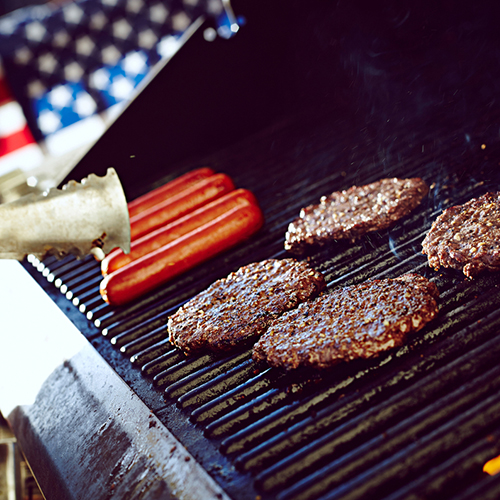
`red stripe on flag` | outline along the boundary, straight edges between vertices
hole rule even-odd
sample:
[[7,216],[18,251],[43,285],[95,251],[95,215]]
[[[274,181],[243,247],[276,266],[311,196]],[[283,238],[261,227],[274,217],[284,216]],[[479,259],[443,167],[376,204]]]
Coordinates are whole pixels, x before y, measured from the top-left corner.
[[29,144],[36,143],[27,125],[23,129],[19,131],[9,135],[5,137],[0,137],[0,156],[10,153],[20,148]]
[[8,102],[13,100],[10,90],[5,80],[0,75],[0,105],[2,105]]

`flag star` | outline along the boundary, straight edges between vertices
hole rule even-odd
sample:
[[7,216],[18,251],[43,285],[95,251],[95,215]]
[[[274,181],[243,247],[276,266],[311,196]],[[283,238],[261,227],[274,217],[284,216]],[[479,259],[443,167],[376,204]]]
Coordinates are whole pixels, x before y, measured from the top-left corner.
[[14,33],[17,29],[19,26],[19,24],[15,16],[7,16],[1,17],[0,15],[0,31],[5,35],[10,35]]
[[66,30],[61,30],[53,36],[52,43],[53,46],[56,47],[63,48],[67,46],[71,39],[69,35]]
[[31,81],[32,82],[28,83],[27,88],[28,94],[30,98],[37,98],[41,97],[44,92],[46,91],[46,87],[45,86],[39,79]]
[[115,80],[110,86],[109,93],[118,100],[123,100],[128,98],[132,92],[134,88],[133,84],[125,77],[120,75]]
[[109,71],[105,68],[101,68],[96,71],[90,75],[90,80],[89,78],[90,85],[97,89],[102,90],[106,89],[110,83],[110,75]]
[[103,63],[110,65],[114,65],[122,56],[121,52],[113,45],[109,45],[109,46],[103,49],[101,53],[102,53],[102,59]]
[[164,58],[168,58],[174,55],[181,45],[181,43],[177,37],[173,36],[167,36],[161,40],[157,47],[157,50],[160,56]]
[[123,61],[123,68],[127,74],[136,75],[147,72],[148,67],[146,63],[147,59],[146,55],[142,52],[138,51],[134,52],[128,53],[125,57]]
[[144,4],[143,0],[129,0],[127,1],[126,10],[129,12],[135,13],[139,13],[142,8],[143,8]]
[[25,65],[29,63],[33,56],[32,52],[26,47],[19,48],[21,49],[16,50],[14,55],[14,59],[16,63]]
[[172,25],[173,29],[180,32],[184,31],[188,28],[191,23],[191,19],[187,16],[187,14],[183,12],[180,12],[172,16]]
[[162,4],[161,3],[157,3],[150,8],[150,19],[155,22],[161,24],[163,24],[167,18],[169,14],[169,10]]
[[73,99],[72,93],[67,85],[59,85],[55,87],[48,93],[47,98],[50,104],[55,107],[61,109],[70,105],[70,104]]
[[84,69],[82,67],[78,62],[74,61],[71,63],[66,65],[64,69],[64,73],[65,77],[68,81],[77,82],[80,80],[84,73]]
[[100,11],[92,15],[90,22],[90,27],[93,29],[98,30],[102,30],[105,26],[107,24],[108,20],[104,12]]
[[131,26],[126,19],[121,19],[113,24],[113,35],[117,38],[123,39],[126,40],[130,34],[132,30]]
[[50,134],[56,131],[61,125],[60,116],[56,113],[52,111],[48,110],[43,110],[40,114],[37,121],[39,127],[42,132],[46,135]]
[[86,92],[81,91],[77,96],[76,100],[73,106],[73,108],[78,115],[86,117],[91,115],[95,112],[97,107],[95,102],[90,95]]
[[153,48],[156,43],[157,43],[158,39],[157,35],[150,28],[146,30],[139,33],[138,38],[138,45],[143,48],[148,49],[149,49]]
[[47,73],[52,74],[56,68],[58,64],[57,60],[52,53],[49,52],[43,55],[38,58],[38,66],[40,71]]
[[82,55],[86,56],[90,56],[93,51],[95,47],[95,42],[87,35],[84,36],[77,39],[75,44],[76,52]]
[[216,15],[221,13],[223,9],[222,1],[220,0],[209,0],[208,3],[207,8],[207,12],[213,15]]
[[25,28],[26,32],[26,35],[29,40],[38,42],[42,41],[46,34],[47,30],[44,25],[37,21],[36,21],[26,24]]
[[66,22],[74,24],[79,24],[83,18],[84,14],[83,10],[75,3],[71,3],[64,7],[63,14],[64,18]]

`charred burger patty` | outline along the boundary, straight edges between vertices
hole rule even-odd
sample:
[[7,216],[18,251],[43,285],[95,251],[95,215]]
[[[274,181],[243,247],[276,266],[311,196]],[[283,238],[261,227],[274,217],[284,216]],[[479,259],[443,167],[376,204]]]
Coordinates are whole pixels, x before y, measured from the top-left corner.
[[437,271],[440,266],[462,270],[466,276],[471,278],[484,270],[496,271],[500,269],[500,192],[493,193],[489,192],[477,198],[472,199],[464,204],[451,207],[438,216],[432,225],[422,244],[423,252],[428,258],[429,265]]
[[347,190],[336,192],[321,198],[320,203],[303,208],[299,216],[289,226],[285,238],[285,249],[295,254],[302,254],[311,246],[323,245],[333,240],[342,239],[349,239],[354,240],[371,231],[381,230],[389,227],[416,208],[428,192],[428,185],[420,178],[401,179],[395,178],[389,178],[362,186],[353,186]]
[[419,330],[436,316],[438,312],[437,299],[439,295],[436,285],[418,274],[408,274],[394,279],[375,280],[359,285],[338,289],[323,295],[284,314],[274,321],[266,332],[254,346],[253,353],[254,360],[265,360],[272,366],[294,369],[303,366],[322,368],[330,367],[340,362],[376,356],[382,352],[401,345],[409,333]]
[[307,263],[289,259],[269,259],[242,267],[225,278],[218,280],[179,309],[168,321],[169,340],[187,353],[203,350],[218,351],[228,351],[239,345],[248,343],[262,334],[271,322],[284,312],[296,307],[300,303],[318,295],[326,286],[323,275],[310,267]]

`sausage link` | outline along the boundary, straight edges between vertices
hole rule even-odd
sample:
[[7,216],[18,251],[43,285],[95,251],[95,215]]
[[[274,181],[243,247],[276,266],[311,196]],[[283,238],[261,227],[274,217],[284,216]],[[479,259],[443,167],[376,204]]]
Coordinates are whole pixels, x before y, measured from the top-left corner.
[[101,282],[100,291],[104,300],[112,305],[122,305],[135,299],[194,267],[237,244],[250,236],[262,227],[264,221],[262,212],[257,205],[245,205],[241,207],[235,207],[211,221],[155,251],[150,253],[106,276]]
[[131,243],[131,248],[130,253],[126,254],[120,249],[116,249],[106,256],[101,263],[101,271],[104,276],[111,273],[137,259],[163,246],[203,225],[235,207],[240,207],[246,205],[259,205],[253,193],[245,189],[237,189],[168,224],[139,238]]
[[215,171],[207,167],[203,167],[189,172],[135,199],[128,203],[129,216],[132,217],[145,210],[169,198],[178,194],[184,190],[189,188],[200,181],[214,175]]
[[235,189],[235,187],[230,177],[224,174],[216,174],[197,183],[189,188],[184,190],[176,195],[130,218],[131,232],[131,239],[135,240],[142,236],[155,230],[164,225],[177,219],[210,202]]

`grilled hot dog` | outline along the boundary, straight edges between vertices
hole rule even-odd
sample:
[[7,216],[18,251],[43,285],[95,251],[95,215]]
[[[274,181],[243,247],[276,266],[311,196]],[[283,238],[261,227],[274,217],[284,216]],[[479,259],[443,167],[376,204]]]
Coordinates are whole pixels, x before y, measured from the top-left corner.
[[237,206],[208,222],[162,247],[138,259],[108,275],[101,282],[100,291],[104,300],[113,305],[122,305],[154,289],[160,285],[244,240],[259,229],[264,223],[262,212],[257,205],[244,202],[241,206]]
[[171,197],[145,210],[130,218],[131,232],[131,239],[135,240],[142,236],[155,230],[166,224],[175,220],[235,189],[235,187],[230,177],[224,174],[220,173],[211,176],[198,182],[190,187]]
[[214,175],[215,171],[207,167],[203,167],[189,172],[147,193],[128,203],[129,216],[132,217],[171,197],[176,195],[184,190],[189,188],[200,181]]
[[101,269],[104,276],[111,273],[148,253],[152,252],[214,219],[235,207],[241,207],[247,205],[252,205],[259,206],[255,197],[250,191],[244,189],[237,189],[168,224],[139,238],[131,243],[131,248],[130,253],[126,254],[119,248],[110,253],[101,263]]

